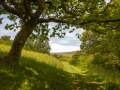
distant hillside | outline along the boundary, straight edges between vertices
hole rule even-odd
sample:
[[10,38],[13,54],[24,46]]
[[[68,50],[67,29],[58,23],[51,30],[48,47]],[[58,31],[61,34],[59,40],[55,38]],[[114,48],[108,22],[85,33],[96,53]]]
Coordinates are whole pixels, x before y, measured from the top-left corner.
[[60,52],[56,53],[58,52],[54,53],[50,53],[53,54],[61,55],[64,56],[71,57],[78,51],[72,51],[70,52]]

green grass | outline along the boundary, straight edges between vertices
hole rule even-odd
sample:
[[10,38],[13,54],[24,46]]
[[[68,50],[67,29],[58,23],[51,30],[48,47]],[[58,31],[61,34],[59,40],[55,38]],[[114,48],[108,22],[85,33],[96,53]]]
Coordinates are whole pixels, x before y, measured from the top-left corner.
[[93,74],[102,75],[100,76],[104,77],[104,82],[108,82],[120,84],[120,72],[116,70],[112,71],[114,70],[108,70],[98,66],[94,65],[90,65],[88,66],[89,68],[90,73],[95,73]]
[[82,55],[78,58],[79,62],[77,66],[76,66],[79,70],[84,72],[84,75],[85,73],[88,77],[93,78],[93,79],[98,81],[98,83],[100,79],[101,81],[100,82],[105,84],[106,89],[109,90],[120,90],[120,71],[119,71],[115,69],[114,71],[109,69],[109,70],[106,69],[96,65],[91,64],[92,59],[93,61],[93,56],[91,55],[85,56],[84,54],[82,57]]
[[[53,57],[49,55],[36,52],[29,51],[25,50],[22,50],[22,55],[21,60],[25,60],[24,59],[24,57],[28,59],[33,59],[34,60],[35,58],[35,61],[43,62],[52,66],[54,66],[58,68],[63,68],[63,65],[61,61],[56,59]],[[0,44],[0,55],[3,56],[10,50],[10,46],[6,46],[2,44],[1,46]],[[21,61],[21,62],[22,62],[23,61]]]
[[104,78],[104,82],[108,82],[120,84],[120,71],[116,70],[117,69],[114,70],[106,69],[96,65],[92,64],[91,63],[92,59],[93,61],[93,56],[91,55],[87,56],[81,56],[79,57],[80,61],[79,66],[78,64],[78,68],[82,71],[85,71],[90,74],[97,75],[99,75]]
[[[119,90],[119,85],[117,85],[113,83],[107,83],[103,82],[103,77],[101,77],[97,75],[91,75],[86,73],[71,65],[67,62],[61,61],[49,55],[39,53],[30,51],[23,50],[22,52],[22,56],[20,60],[21,64],[20,66],[14,68],[5,66],[0,63],[0,90]],[[1,45],[0,46],[0,56],[4,56],[8,52],[10,48],[9,46]],[[109,89],[109,88],[113,88],[114,89]]]
[[[51,56],[44,54],[23,50],[21,60],[20,58],[21,66],[14,68],[11,67],[11,68],[4,66],[1,63],[0,68],[0,90],[65,90],[69,89],[70,90],[72,89],[71,76],[68,72],[64,71],[63,72],[64,67],[63,63],[59,60],[58,60]],[[0,46],[0,55],[2,56],[6,54],[10,48],[9,46],[1,45]]]

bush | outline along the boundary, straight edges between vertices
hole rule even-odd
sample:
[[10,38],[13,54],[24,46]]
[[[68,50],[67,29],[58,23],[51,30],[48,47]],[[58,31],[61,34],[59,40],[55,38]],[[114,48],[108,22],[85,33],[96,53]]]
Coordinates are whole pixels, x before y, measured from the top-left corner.
[[107,83],[106,84],[106,89],[109,90],[120,90],[120,84],[118,84],[109,82]]
[[72,58],[70,57],[61,56],[60,59],[61,61],[70,62]]
[[70,62],[71,64],[76,66],[77,65],[79,64],[80,60],[79,59],[80,53],[78,52],[72,56],[72,60]]
[[86,67],[90,64],[93,59],[93,55],[84,55],[80,54],[82,55],[78,54],[74,56],[73,55],[71,62],[69,62],[75,66],[79,66]]
[[11,41],[7,41],[0,39],[0,44],[11,45],[12,45],[12,39]]
[[53,54],[51,55],[57,59],[61,59],[59,58],[62,57],[61,55]]
[[113,57],[109,55],[108,55],[94,54],[94,58],[91,63],[91,64],[96,65],[102,67],[106,69],[114,70],[117,69],[115,70],[120,70],[120,60],[118,59],[113,59]]

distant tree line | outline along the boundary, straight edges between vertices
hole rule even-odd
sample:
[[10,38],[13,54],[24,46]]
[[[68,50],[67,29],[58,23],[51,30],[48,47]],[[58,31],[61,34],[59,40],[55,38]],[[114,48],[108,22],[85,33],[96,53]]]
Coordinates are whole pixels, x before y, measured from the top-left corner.
[[[44,39],[40,36],[39,35],[36,39],[29,37],[31,38],[28,38],[24,46],[24,49],[27,50],[38,52],[47,54],[51,54],[50,53],[51,48],[49,44],[49,39]],[[6,35],[2,36],[0,38],[0,44],[10,45],[11,46],[13,42],[13,40],[11,40],[11,37]]]
[[3,36],[1,36],[0,39],[0,44],[12,45],[13,40],[9,39],[12,37],[5,35]]

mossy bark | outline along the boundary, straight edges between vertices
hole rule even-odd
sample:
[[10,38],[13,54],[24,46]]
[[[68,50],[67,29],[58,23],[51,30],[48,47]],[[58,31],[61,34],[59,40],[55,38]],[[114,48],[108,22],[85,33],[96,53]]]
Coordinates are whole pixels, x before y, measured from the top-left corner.
[[25,22],[22,27],[21,29],[16,36],[14,40],[11,48],[8,54],[4,57],[3,58],[3,62],[5,62],[7,64],[20,64],[19,59],[20,61],[21,53],[21,52],[25,43],[27,39],[30,35],[32,32],[34,28],[37,24],[37,21],[35,20],[30,20],[26,22]]

